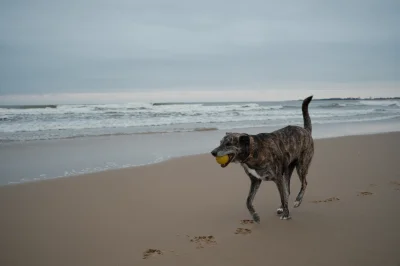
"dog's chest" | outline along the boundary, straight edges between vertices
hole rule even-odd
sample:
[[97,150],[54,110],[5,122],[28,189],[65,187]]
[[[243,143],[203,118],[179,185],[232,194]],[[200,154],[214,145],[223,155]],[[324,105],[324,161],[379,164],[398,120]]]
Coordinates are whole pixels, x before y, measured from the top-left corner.
[[243,168],[244,168],[246,173],[250,174],[256,178],[262,180],[266,181],[270,180],[268,175],[264,174],[259,174],[256,170],[249,167],[246,164],[242,164]]

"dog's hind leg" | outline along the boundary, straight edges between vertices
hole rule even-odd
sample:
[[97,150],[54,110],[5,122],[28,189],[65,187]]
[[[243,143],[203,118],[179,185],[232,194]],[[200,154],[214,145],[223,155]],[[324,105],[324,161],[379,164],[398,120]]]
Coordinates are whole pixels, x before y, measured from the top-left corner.
[[[290,182],[292,174],[297,163],[297,161],[293,162],[289,165],[288,170],[287,176],[288,178],[287,183],[288,183],[287,187],[289,196],[290,194]],[[279,215],[283,213],[283,205],[281,204],[282,205],[278,208],[277,209],[277,214]],[[279,188],[278,189],[279,191]]]
[[296,168],[299,178],[301,182],[301,188],[296,198],[294,205],[295,209],[301,205],[305,192],[307,185],[307,176],[309,167],[311,163],[313,153],[311,152],[312,153],[307,156],[303,157],[299,162]]
[[260,223],[260,218],[258,214],[256,212],[253,206],[253,201],[256,194],[260,186],[261,182],[261,180],[256,178],[251,177],[250,180],[251,180],[251,184],[249,193],[247,198],[246,203],[247,208],[252,216],[254,221],[258,223]]

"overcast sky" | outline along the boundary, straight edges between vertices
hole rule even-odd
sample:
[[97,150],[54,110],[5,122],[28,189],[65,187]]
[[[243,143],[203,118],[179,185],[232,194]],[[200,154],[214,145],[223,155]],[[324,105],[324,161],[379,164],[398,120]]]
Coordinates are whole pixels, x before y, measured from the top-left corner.
[[[116,0],[110,1],[0,0],[0,103],[22,100],[40,101],[41,97],[59,101],[68,96],[70,101],[103,97],[107,101],[119,93],[118,100],[171,98],[170,100],[226,100],[250,97],[248,91],[256,98],[257,91],[264,91],[266,97],[282,98],[301,97],[313,89],[320,98],[326,96],[400,96],[400,1],[394,0],[275,1],[263,0],[230,1],[206,0],[201,1],[179,0]],[[185,97],[181,92],[186,89],[192,92]]]

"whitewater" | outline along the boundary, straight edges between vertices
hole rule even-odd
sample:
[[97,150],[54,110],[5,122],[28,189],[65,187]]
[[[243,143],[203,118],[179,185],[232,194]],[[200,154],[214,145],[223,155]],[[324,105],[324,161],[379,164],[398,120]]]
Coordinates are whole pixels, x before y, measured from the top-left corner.
[[[56,105],[22,106],[0,106],[0,142],[60,139],[98,136],[177,132],[238,129],[268,126],[282,126],[288,124],[302,124],[301,101],[283,101],[281,102],[223,103],[139,103],[88,105]],[[400,118],[400,100],[313,100],[309,107],[313,124],[324,124],[387,120]]]

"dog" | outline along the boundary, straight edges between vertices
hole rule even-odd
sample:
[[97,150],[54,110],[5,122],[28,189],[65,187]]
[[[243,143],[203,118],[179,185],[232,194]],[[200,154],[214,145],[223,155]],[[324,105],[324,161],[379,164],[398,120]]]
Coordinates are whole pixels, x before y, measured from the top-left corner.
[[277,214],[280,215],[280,219],[287,220],[291,218],[288,207],[288,200],[290,193],[290,181],[294,168],[296,168],[301,184],[301,188],[296,198],[294,205],[295,209],[300,206],[307,186],[307,175],[314,153],[314,142],[312,136],[312,128],[311,119],[308,110],[308,106],[314,96],[310,96],[303,100],[302,109],[304,127],[290,125],[270,133],[260,133],[255,135],[251,135],[244,133],[234,133],[228,132],[222,139],[219,146],[210,152],[214,157],[228,155],[229,159],[227,163],[221,165],[223,168],[228,166],[231,162],[240,164],[251,181],[250,188],[246,202],[247,208],[256,223],[260,223],[260,218],[253,206],[253,201],[262,181],[273,181],[276,185],[280,195],[281,205],[277,210]]

